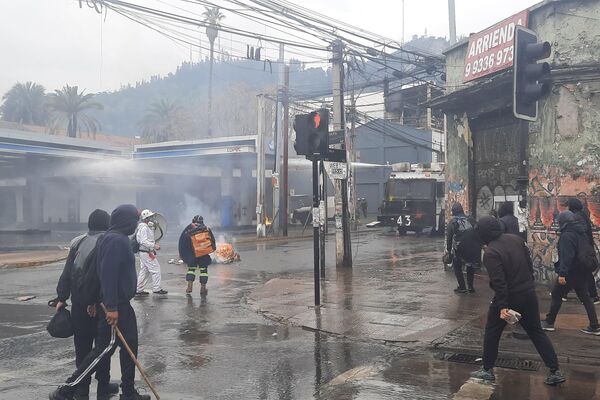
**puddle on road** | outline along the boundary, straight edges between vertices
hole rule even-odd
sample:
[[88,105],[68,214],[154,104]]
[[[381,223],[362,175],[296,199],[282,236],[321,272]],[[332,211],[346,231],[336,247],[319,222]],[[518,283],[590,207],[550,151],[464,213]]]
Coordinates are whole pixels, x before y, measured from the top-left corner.
[[[442,398],[450,398],[454,400],[507,400],[517,399],[540,400],[554,399],[569,400],[597,399],[597,393],[600,393],[600,372],[596,368],[592,372],[584,367],[576,367],[564,366],[568,382],[558,387],[549,387],[543,383],[547,371],[543,368],[538,372],[529,372],[498,368],[495,369],[497,379],[495,384],[490,384],[470,378],[470,372],[479,368],[478,366],[452,363],[431,358],[426,355],[411,355],[411,356],[395,358],[381,375],[382,380],[402,386],[410,385],[420,388],[424,397],[405,397],[409,399],[434,399],[433,394],[437,393]],[[428,392],[432,397],[427,397]]]
[[0,339],[8,338],[17,336],[30,334],[45,328],[45,327],[50,320],[53,314],[53,309],[47,306],[31,304],[0,304]]

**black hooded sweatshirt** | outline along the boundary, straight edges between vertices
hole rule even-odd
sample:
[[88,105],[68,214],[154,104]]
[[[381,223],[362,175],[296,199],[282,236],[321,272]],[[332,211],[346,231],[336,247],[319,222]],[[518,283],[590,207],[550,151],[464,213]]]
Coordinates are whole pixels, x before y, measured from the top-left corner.
[[502,224],[505,233],[518,235],[520,234],[519,223],[518,218],[514,214],[514,207],[512,203],[504,203],[500,208],[498,212],[498,217]]
[[474,228],[476,224],[475,219],[470,216],[466,216],[461,205],[455,203],[452,207],[452,217],[447,226],[446,243],[446,249],[448,253],[452,253],[455,249],[455,255],[461,259],[468,263],[475,263],[479,264],[481,261],[481,244],[478,236],[475,234],[474,229],[469,229],[461,233],[460,244],[456,249],[453,248],[455,244],[455,237],[459,232],[459,222],[467,221]]
[[96,209],[90,215],[88,219],[88,224],[89,232],[73,239],[70,245],[70,249],[65,266],[58,282],[57,289],[58,301],[65,302],[70,296],[74,304],[82,304],[81,299],[83,299],[82,288],[78,284],[89,257],[91,256],[98,240],[102,233],[108,229],[110,221],[110,216],[105,210]]
[[119,305],[128,303],[134,296],[136,291],[137,277],[135,266],[135,257],[132,251],[128,236],[133,234],[137,226],[139,216],[137,208],[133,205],[121,205],[112,212],[109,229],[98,242],[98,272],[100,280],[102,301],[109,311],[117,311]]
[[586,229],[585,222],[579,219],[571,213],[572,217],[566,218],[561,218],[562,215],[571,212],[565,212],[559,215],[559,230],[560,234],[558,242],[558,261],[555,265],[555,272],[561,277],[565,277],[570,280],[574,280],[580,278],[584,278],[583,269],[578,267],[578,261],[577,256],[579,244],[579,238],[586,235]]
[[485,217],[478,221],[476,230],[483,242],[487,245],[484,251],[483,261],[490,278],[490,286],[495,292],[493,303],[500,308],[509,308],[511,297],[522,295],[534,291],[533,265],[529,251],[521,237],[511,234],[504,234],[500,223],[495,217]]
[[71,241],[69,253],[63,271],[61,275],[56,289],[59,301],[64,302],[70,297],[74,304],[81,304],[82,294],[76,284],[78,277],[80,277],[85,266],[86,261],[94,249],[97,241],[103,232],[99,231],[91,231],[86,234],[77,237]]

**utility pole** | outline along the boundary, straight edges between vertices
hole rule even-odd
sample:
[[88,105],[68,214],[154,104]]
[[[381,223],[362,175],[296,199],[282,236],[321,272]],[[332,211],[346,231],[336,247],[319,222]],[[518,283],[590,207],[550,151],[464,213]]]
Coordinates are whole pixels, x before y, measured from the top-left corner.
[[405,0],[402,0],[402,35],[401,44],[404,45],[405,41]]
[[264,95],[260,94],[258,97],[258,118],[256,150],[257,154],[257,166],[256,170],[257,188],[256,215],[257,213],[257,237],[265,237],[266,229],[264,222],[265,210],[264,198],[265,200],[265,149],[264,145],[265,127],[265,100]]
[[277,91],[277,96],[275,130],[275,167],[273,171],[279,184],[278,187],[274,187],[273,200],[274,213],[273,216],[273,225],[272,225],[276,235],[280,234],[281,220],[280,199],[281,183],[279,176],[281,172],[283,153],[282,127],[283,107],[282,101],[283,99],[282,92],[285,84],[284,59],[284,45],[280,43],[279,52],[279,81]]
[[[336,267],[352,267],[352,261],[348,207],[348,183],[347,179],[340,179],[335,181],[335,212],[336,234]],[[340,148],[345,150],[346,136],[344,98],[344,77],[343,54],[343,43],[339,40],[335,40],[332,44],[333,57],[332,61],[333,85],[333,131],[335,135],[343,131],[343,140]]]
[[350,160],[350,179],[351,187],[350,185],[351,192],[352,216],[354,227],[356,230],[357,226],[357,206],[356,183],[356,168],[355,170],[356,156],[355,142],[356,136],[356,101],[355,94],[353,89],[351,93],[351,121]]
[[449,25],[450,45],[451,45],[455,44],[457,39],[456,38],[456,28],[455,7],[455,0],[448,0],[449,18]]
[[288,236],[288,203],[289,197],[288,174],[289,126],[289,66],[284,66],[284,84],[282,94],[283,112],[282,135],[283,153],[282,167],[280,177],[280,211],[279,218],[280,228],[283,236]]

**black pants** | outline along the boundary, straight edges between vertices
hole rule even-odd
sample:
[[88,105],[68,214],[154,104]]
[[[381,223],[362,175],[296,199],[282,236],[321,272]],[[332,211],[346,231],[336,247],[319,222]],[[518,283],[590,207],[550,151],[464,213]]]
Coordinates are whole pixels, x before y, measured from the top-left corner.
[[[523,328],[527,333],[545,364],[549,369],[554,370],[559,369],[558,359],[552,344],[542,329],[539,314],[539,306],[537,297],[534,291],[518,296],[514,296],[510,299],[509,308],[519,312],[522,316],[520,323]],[[508,322],[500,318],[500,309],[493,301],[489,308],[484,337],[483,362],[483,368],[489,369],[494,367],[498,354],[499,342],[503,331]]]
[[196,273],[198,276],[198,278],[201,284],[207,284],[208,278],[208,266],[204,265],[192,265],[188,266],[188,270],[186,274],[186,281],[190,282],[195,282]]
[[576,277],[574,278],[568,278],[566,285],[560,285],[557,280],[552,291],[552,299],[549,313],[546,316],[546,321],[550,324],[554,324],[557,316],[562,305],[562,298],[567,296],[567,294],[574,289],[578,297],[585,307],[591,328],[598,328],[598,321],[595,308],[589,292],[589,283],[587,277]]
[[[118,338],[116,342],[99,362],[87,371],[86,379],[96,370],[105,368],[110,365],[110,358],[118,345],[120,348],[121,383],[121,387],[123,395],[132,395],[134,392],[135,364],[127,351]],[[72,376],[67,379],[67,383],[73,382],[88,369],[110,344],[112,332],[112,328],[107,323],[105,319],[105,314],[99,309],[98,314],[97,332],[94,349],[85,357]],[[125,339],[133,352],[137,357],[138,343],[138,337],[136,316],[134,311],[129,303],[119,305],[118,309],[119,313],[118,326]],[[74,394],[78,386],[82,385],[84,381],[81,381],[76,387],[65,387],[65,391],[69,394]]]
[[467,264],[466,265],[467,284],[468,288],[473,288],[474,276],[474,265],[471,263],[466,263],[459,257],[455,255],[453,259],[452,265],[458,284],[459,288],[465,289],[465,281],[463,273],[463,264]]
[[[76,367],[80,366],[93,347],[94,340],[97,334],[97,317],[92,318],[88,315],[86,306],[77,303],[73,303],[71,309],[71,316],[74,332],[74,342],[76,358]],[[105,363],[96,370],[96,378],[100,384],[108,384],[110,380],[110,363]],[[89,386],[91,382],[91,376],[87,376],[78,386],[78,393],[86,395],[89,391]]]
[[588,285],[590,297],[592,297],[592,299],[598,298],[598,293],[596,283],[595,276],[593,273],[589,273],[588,278]]

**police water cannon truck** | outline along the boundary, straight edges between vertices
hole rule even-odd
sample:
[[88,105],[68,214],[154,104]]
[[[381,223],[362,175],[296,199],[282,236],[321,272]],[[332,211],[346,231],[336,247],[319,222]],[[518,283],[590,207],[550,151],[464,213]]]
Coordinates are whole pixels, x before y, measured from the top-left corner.
[[399,234],[404,235],[408,232],[413,232],[417,234],[443,234],[445,229],[445,205],[446,207],[444,164],[440,163],[417,164],[403,163],[392,164],[392,170],[389,178],[385,185],[384,194],[384,199],[380,207],[380,214],[377,219],[383,226],[393,226],[397,227]]

